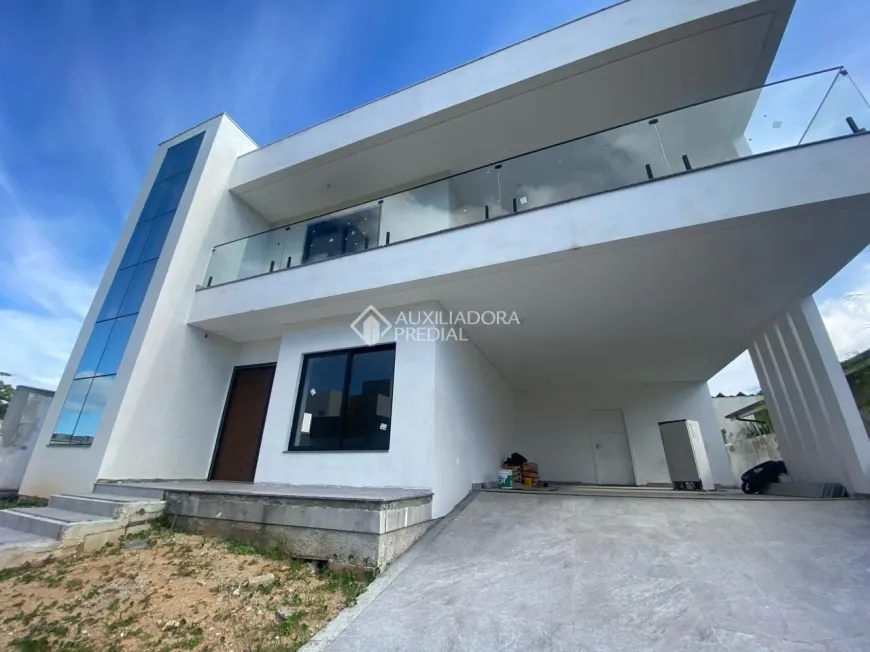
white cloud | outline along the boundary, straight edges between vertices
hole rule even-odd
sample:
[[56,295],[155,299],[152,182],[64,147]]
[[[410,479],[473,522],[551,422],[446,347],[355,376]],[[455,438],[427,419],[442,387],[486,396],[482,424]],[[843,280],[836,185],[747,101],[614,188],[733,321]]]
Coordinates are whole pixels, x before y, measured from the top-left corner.
[[76,249],[75,245],[92,236],[92,229],[81,220],[67,217],[50,220],[37,218],[25,205],[11,177],[5,173],[0,160],[0,221],[3,231],[0,248],[0,370],[12,374],[11,383],[34,385],[53,389],[59,380],[95,291],[95,274],[88,274],[89,268],[77,268],[62,252]]
[[859,270],[856,284],[850,292],[840,297],[825,300],[819,303],[819,308],[838,356],[842,360],[852,356],[870,347],[870,264],[864,264]]
[[94,281],[83,275],[61,255],[57,240],[64,230],[50,231],[45,224],[28,217],[4,218],[4,235],[0,249],[0,292],[6,305],[0,310],[0,370],[13,374],[12,383],[54,388],[59,380],[95,291]]
[[[870,348],[870,264],[865,264],[858,269],[856,280],[851,290],[843,295],[819,301],[819,309],[838,357],[841,361]],[[710,390],[714,395],[721,392],[727,395],[739,392],[750,393],[759,390],[758,381],[748,353],[744,352],[709,381]]]
[[6,296],[58,316],[69,316],[82,319],[89,308],[95,289],[94,284],[72,269],[61,253],[63,244],[78,240],[77,234],[70,233],[69,223],[63,220],[53,220],[50,226],[27,215],[5,216],[3,241],[0,245],[0,290]]
[[13,374],[11,381],[14,385],[23,384],[54,389],[60,378],[81,326],[81,321],[75,318],[37,315],[17,310],[0,310],[0,369]]

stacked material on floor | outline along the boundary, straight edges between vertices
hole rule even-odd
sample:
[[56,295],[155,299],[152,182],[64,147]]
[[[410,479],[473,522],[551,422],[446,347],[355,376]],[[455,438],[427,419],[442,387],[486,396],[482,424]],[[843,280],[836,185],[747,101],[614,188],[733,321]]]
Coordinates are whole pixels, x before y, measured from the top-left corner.
[[534,462],[530,462],[523,456],[518,453],[514,453],[506,459],[502,466],[503,469],[512,471],[513,477],[513,486],[518,487],[528,487],[547,486],[540,481],[538,464]]
[[540,477],[538,471],[538,463],[526,462],[520,466],[521,483],[526,486],[536,486],[540,484]]

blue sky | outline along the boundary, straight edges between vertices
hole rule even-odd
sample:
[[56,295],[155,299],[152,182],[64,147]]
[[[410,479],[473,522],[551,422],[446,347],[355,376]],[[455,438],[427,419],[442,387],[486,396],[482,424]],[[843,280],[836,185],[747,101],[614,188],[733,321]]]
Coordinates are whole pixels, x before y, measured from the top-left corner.
[[[605,0],[443,0],[434,3],[403,0],[258,1],[252,0],[94,0],[0,0],[0,219],[0,370],[12,372],[17,382],[51,387],[57,382],[123,222],[159,142],[224,110],[262,145],[365,102],[612,3]],[[862,0],[799,0],[769,79],[775,80],[843,64],[864,91],[870,91],[870,40],[866,35],[870,5]],[[866,251],[816,295],[841,355],[870,346],[870,255]],[[742,357],[711,382],[713,391],[751,389],[757,384],[748,362]]]

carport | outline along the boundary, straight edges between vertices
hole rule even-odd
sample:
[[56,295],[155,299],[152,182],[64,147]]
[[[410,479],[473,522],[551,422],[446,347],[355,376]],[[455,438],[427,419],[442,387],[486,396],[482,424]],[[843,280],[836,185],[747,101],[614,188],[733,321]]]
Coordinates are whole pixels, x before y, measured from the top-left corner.
[[749,650],[796,650],[842,652],[870,648],[870,635],[865,606],[870,580],[863,570],[870,527],[870,507],[866,501],[842,500],[672,500],[477,493],[432,530],[370,587],[355,608],[314,637],[314,649],[336,652],[355,650],[380,651],[475,650],[481,652],[512,649],[559,651],[592,650],[634,650],[742,652]]

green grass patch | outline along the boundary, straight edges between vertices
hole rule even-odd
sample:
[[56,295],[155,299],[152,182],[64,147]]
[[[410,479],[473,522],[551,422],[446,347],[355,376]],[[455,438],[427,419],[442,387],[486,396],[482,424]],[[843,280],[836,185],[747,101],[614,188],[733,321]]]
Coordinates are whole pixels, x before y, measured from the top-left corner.
[[15,499],[6,499],[0,500],[0,510],[15,508],[34,507],[44,507],[48,505],[48,500],[41,498],[36,498],[20,497]]
[[[287,553],[278,545],[274,544],[268,548],[264,549],[248,543],[236,540],[231,540],[225,543],[226,548],[230,553],[245,556],[257,556],[276,561],[290,561],[291,559]],[[250,566],[253,562],[248,562]]]

